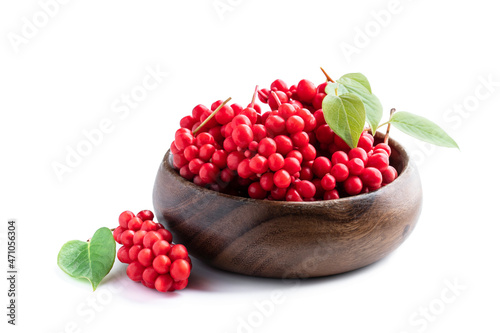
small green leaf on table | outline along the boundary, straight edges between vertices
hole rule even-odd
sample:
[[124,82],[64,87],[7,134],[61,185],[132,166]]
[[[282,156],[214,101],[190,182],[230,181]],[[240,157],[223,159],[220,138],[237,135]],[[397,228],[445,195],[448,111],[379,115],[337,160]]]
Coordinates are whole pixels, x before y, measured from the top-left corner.
[[116,252],[116,244],[112,234],[109,228],[104,227],[97,230],[89,242],[85,242],[77,240],[69,241],[63,245],[58,255],[58,264],[61,269],[69,275],[76,278],[83,278],[87,279],[91,282],[94,292],[102,280],[110,271],[114,263]]

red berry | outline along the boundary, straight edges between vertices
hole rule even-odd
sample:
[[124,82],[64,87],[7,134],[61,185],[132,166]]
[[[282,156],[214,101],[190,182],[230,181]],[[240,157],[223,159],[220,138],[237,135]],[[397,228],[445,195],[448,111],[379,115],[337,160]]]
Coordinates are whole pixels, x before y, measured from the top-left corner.
[[172,261],[174,261],[178,259],[186,259],[188,258],[188,254],[187,250],[184,245],[180,244],[175,244],[177,245],[172,246],[169,256]]
[[267,137],[262,139],[259,143],[258,148],[258,152],[259,154],[264,156],[265,157],[269,157],[269,156],[277,151],[277,145],[275,141],[271,138]]
[[253,126],[252,124],[252,129],[254,136],[254,140],[259,142],[267,136],[267,132],[265,126],[261,124],[254,124]]
[[250,159],[246,158],[248,159],[245,159],[241,162],[239,164],[237,170],[238,176],[244,179],[250,178],[253,174],[254,174],[250,168]]
[[156,231],[159,233],[163,240],[164,240],[170,243],[172,242],[172,237],[173,239],[171,232],[163,228],[161,228]]
[[380,143],[375,146],[375,149],[382,149],[386,151],[389,156],[391,155],[391,149],[389,145],[384,143]]
[[201,167],[199,171],[199,176],[203,182],[208,184],[216,182],[218,175],[220,171],[214,164],[210,163],[206,163],[201,166]]
[[347,163],[349,160],[348,156],[345,152],[341,151],[337,151],[333,153],[331,160],[333,165],[340,163],[343,164],[347,164]]
[[339,199],[339,195],[337,190],[335,188],[334,190],[326,191],[323,196],[324,201],[325,200],[328,200]]
[[167,255],[157,255],[152,262],[152,266],[155,270],[156,272],[160,274],[164,274],[168,272],[172,261]]
[[255,124],[257,122],[258,116],[257,112],[254,108],[250,107],[246,107],[248,108],[243,109],[240,114],[246,116],[247,116],[251,123],[251,124]]
[[227,161],[227,165],[228,169],[233,170],[233,171],[237,170],[238,166],[245,158],[244,154],[240,152],[236,151],[235,151],[228,153]]
[[386,154],[382,154],[378,153],[374,154],[368,158],[367,167],[372,167],[376,168],[380,170],[387,168],[389,165],[389,158]]
[[321,83],[321,84],[317,86],[317,93],[325,93],[325,89],[328,83],[329,82],[325,82]]
[[227,165],[227,157],[228,155],[225,150],[217,150],[213,153],[212,157],[212,161],[214,165],[221,169],[225,168]]
[[372,167],[368,167],[363,170],[363,171],[360,176],[361,180],[362,180],[363,184],[370,188],[375,188],[379,187],[382,183],[383,178],[382,173],[377,169]]
[[349,176],[344,183],[344,188],[346,192],[350,195],[355,195],[360,193],[363,187],[363,184],[360,178],[356,176]]
[[135,261],[130,264],[129,265],[126,270],[127,276],[133,281],[138,282],[142,280],[142,275],[145,269],[145,267],[138,262],[136,261]]
[[175,137],[175,144],[178,149],[182,150],[186,148],[188,146],[193,144],[194,142],[194,138],[192,134],[190,133],[183,133]]
[[144,236],[143,240],[143,244],[145,248],[147,248],[151,249],[155,242],[156,242],[162,239],[160,234],[158,232],[154,231],[150,231]]
[[155,242],[152,248],[153,252],[155,256],[164,255],[168,255],[170,252],[171,246],[168,241],[164,240],[160,240],[160,241]]
[[297,84],[297,88],[296,93],[298,97],[298,99],[302,102],[308,103],[311,104],[316,94],[316,86],[311,81],[303,79]]
[[153,267],[147,267],[143,272],[142,277],[143,281],[149,284],[153,284],[154,286],[155,281],[159,275],[154,269]]
[[209,109],[205,106],[200,104],[200,105],[195,106],[192,111],[192,115],[194,119],[200,119],[200,118],[204,112],[209,111]]
[[[270,94],[268,100],[268,105],[270,106],[271,110],[276,110],[278,109],[279,105],[275,98],[274,98],[273,94]],[[276,91],[275,93],[279,100],[281,104],[283,104],[288,102],[288,97],[285,92],[280,91]]]
[[278,115],[285,120],[289,119],[291,116],[295,115],[297,111],[296,110],[295,106],[289,103],[285,103],[278,107]]
[[183,128],[191,129],[193,126],[197,121],[195,118],[189,115],[184,117],[180,120],[180,127]]
[[275,135],[279,134],[284,132],[286,128],[285,121],[281,116],[277,115],[271,115],[266,119],[265,126],[268,132],[269,133]]
[[129,257],[132,261],[136,261],[138,259],[138,255],[139,253],[143,248],[142,244],[134,245],[129,249]]
[[242,124],[241,125],[237,125],[234,129],[232,133],[232,138],[235,144],[239,147],[244,148],[248,147],[249,143],[253,141],[253,132],[249,125]]
[[348,154],[349,159],[351,159],[358,158],[362,160],[364,164],[366,164],[368,159],[367,152],[363,149],[358,147],[358,148],[351,149]]
[[141,218],[137,217],[133,217],[135,218],[130,219],[128,225],[128,229],[136,231],[140,230],[143,222]]
[[124,229],[128,229],[128,222],[129,222],[131,218],[135,217],[134,213],[133,213],[130,211],[123,211],[119,216],[119,225]]
[[291,181],[291,178],[289,173],[285,170],[281,169],[282,170],[278,170],[274,175],[273,180],[275,185],[280,188],[286,188],[290,185]]
[[283,168],[284,166],[284,159],[282,155],[278,153],[273,153],[275,154],[271,154],[268,159],[268,163],[269,169],[271,169],[273,171],[277,171]]
[[145,267],[151,266],[154,256],[152,250],[148,248],[143,248],[138,254],[137,260]]
[[175,281],[172,285],[172,287],[176,290],[181,290],[185,288],[186,288],[187,284],[188,284],[188,280],[186,278],[185,280]]
[[170,268],[170,274],[174,281],[179,281],[187,279],[189,277],[191,268],[190,269],[190,265],[186,260],[182,259],[178,259],[178,260],[173,261]]
[[300,195],[296,189],[289,189],[286,194],[286,201],[294,201],[298,202],[303,201]]
[[270,87],[271,87],[271,90],[286,92],[288,91],[288,87],[286,83],[282,80],[280,79],[278,79],[274,81],[273,82]]
[[296,189],[300,196],[304,198],[313,198],[316,192],[316,188],[312,182],[305,180],[303,180],[296,183],[295,184]]
[[215,151],[215,147],[211,144],[203,144],[199,149],[199,158],[204,161],[207,162],[211,159]]
[[345,181],[348,177],[349,175],[349,171],[348,167],[345,164],[339,163],[333,166],[330,172],[332,175],[336,180],[336,181],[341,182]]
[[155,289],[160,292],[166,292],[170,289],[173,284],[173,279],[167,274],[163,274],[165,275],[159,275],[156,279],[155,283],[154,284]]
[[188,165],[189,171],[193,173],[194,174],[198,174],[201,167],[204,163],[204,161],[198,158],[194,158],[196,159],[191,160]]
[[303,157],[305,161],[310,161],[315,159],[316,155],[316,151],[315,147],[311,144],[306,145],[308,146],[302,147],[299,150],[303,156]]
[[389,166],[386,168],[381,170],[382,175],[383,179],[383,183],[388,184],[394,181],[397,177],[397,172],[395,168],[391,166]]
[[299,148],[301,148],[306,147],[309,143],[309,135],[305,132],[301,131],[303,132],[298,132],[291,135],[291,138],[294,145],[295,146]]
[[215,118],[218,123],[222,125],[224,125],[232,121],[233,118],[235,114],[233,108],[227,105],[225,105],[216,113]]
[[238,147],[234,141],[231,135],[224,140],[223,145],[224,149],[228,152],[236,151]]
[[133,245],[133,241],[134,233],[136,233],[132,230],[125,230],[121,235],[120,239],[122,244],[129,247]]
[[265,173],[268,169],[268,163],[267,159],[264,156],[256,155],[250,160],[249,165],[250,170],[254,173],[259,174]]
[[116,242],[120,244],[122,244],[121,241],[121,235],[125,229],[120,226],[118,226],[113,232],[113,236]]
[[336,181],[335,177],[330,174],[325,174],[321,180],[321,185],[324,190],[327,191],[333,190],[336,186]]
[[312,103],[315,110],[316,109],[321,109],[322,107],[322,102],[326,95],[325,93],[317,93],[313,99]]
[[275,200],[281,200],[285,199],[287,191],[287,188],[280,188],[275,186],[271,191],[271,198]]
[[275,175],[271,172],[267,172],[261,176],[259,181],[260,183],[261,188],[265,191],[271,191],[274,185],[273,179],[273,175]]
[[276,141],[277,148],[277,152],[283,155],[285,155],[293,149],[293,145],[292,140],[288,137],[284,135],[279,135],[274,138],[275,143]]
[[158,224],[150,220],[145,220],[147,221],[144,221],[141,227],[141,230],[148,231],[156,231],[158,228]]
[[329,126],[328,124],[322,124],[315,130],[317,140],[321,143],[330,144],[334,142],[334,139],[335,135],[333,131]]
[[125,246],[123,246],[118,250],[117,254],[117,258],[118,258],[120,262],[128,264],[132,262],[132,261],[129,256],[129,248]]
[[314,116],[316,120],[317,126],[318,127],[324,124],[326,124],[325,118],[324,117],[324,113],[321,109],[314,112],[313,115]]
[[327,158],[323,156],[322,156],[315,158],[312,168],[313,173],[319,178],[321,178],[325,175],[331,171],[332,165],[331,161]]
[[361,174],[365,166],[364,162],[360,159],[359,158],[355,158],[348,161],[347,166],[351,175],[353,175],[357,176]]
[[358,142],[358,143],[357,147],[361,148],[365,150],[365,152],[368,152],[372,150],[373,146],[373,137],[369,134],[365,132],[363,132]]
[[301,171],[300,172],[300,179],[303,180],[307,180],[312,181],[312,180],[314,177],[312,170],[312,168],[308,167],[302,167]]
[[137,218],[138,217],[143,221],[149,220],[153,220],[154,219],[154,215],[152,211],[148,210],[142,210],[137,214]]
[[146,235],[148,231],[144,230],[139,230],[135,232],[133,239],[133,244],[136,245],[138,244],[141,245],[143,244],[143,239],[145,235]]

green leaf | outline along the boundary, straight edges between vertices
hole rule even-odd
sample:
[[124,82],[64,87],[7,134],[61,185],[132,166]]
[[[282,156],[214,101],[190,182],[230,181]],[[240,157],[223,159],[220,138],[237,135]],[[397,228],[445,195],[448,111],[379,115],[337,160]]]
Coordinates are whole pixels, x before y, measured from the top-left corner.
[[85,242],[77,240],[69,241],[63,245],[58,255],[58,266],[65,272],[71,276],[77,278],[83,278],[88,279],[91,283],[94,291],[102,280],[110,271],[114,263],[116,252],[116,245],[112,233],[109,228],[104,227],[97,230],[89,242]]
[[365,120],[365,109],[363,103],[359,97],[351,93],[347,93],[339,96],[328,94],[324,99],[322,105],[325,118],[327,123],[337,135],[339,135],[351,148],[355,148],[364,128]]
[[362,101],[365,107],[367,121],[373,133],[375,133],[382,118],[383,114],[383,108],[379,99],[371,93],[371,88],[369,83],[365,76],[359,73],[355,73],[353,74],[347,74],[341,77],[338,81],[340,84],[339,90],[339,95],[345,91],[357,95]]
[[363,74],[359,73],[350,73],[342,76],[338,81],[343,84],[348,85],[352,85],[356,83],[364,87],[370,94],[372,93],[370,84],[367,78]]
[[409,135],[426,142],[440,146],[452,148],[459,148],[458,144],[441,128],[433,122],[423,117],[407,112],[396,112],[390,119],[391,124],[403,132]]
[[325,88],[325,93],[327,94],[336,95],[335,90],[336,89],[338,89],[339,85],[339,83],[335,82],[329,82]]

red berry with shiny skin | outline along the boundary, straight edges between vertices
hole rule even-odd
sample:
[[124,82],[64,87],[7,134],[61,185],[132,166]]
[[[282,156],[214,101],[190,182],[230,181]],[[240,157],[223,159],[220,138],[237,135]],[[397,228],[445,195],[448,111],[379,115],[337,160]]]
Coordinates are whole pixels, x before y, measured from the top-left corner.
[[113,236],[115,241],[120,244],[122,244],[121,241],[121,235],[125,229],[120,226],[118,226],[113,232]]
[[129,247],[123,246],[118,250],[117,254],[117,258],[118,258],[120,262],[128,264],[132,262],[132,261],[129,256]]
[[137,215],[138,219],[139,218],[143,221],[149,220],[153,220],[154,219],[154,215],[152,211],[148,210],[141,210]]
[[291,178],[289,173],[285,170],[281,169],[282,170],[279,170],[274,174],[273,179],[275,185],[280,188],[286,188],[290,185],[291,181]]
[[128,247],[132,246],[133,244],[133,239],[135,232],[132,230],[125,230],[121,235],[120,239],[122,244]]
[[178,259],[174,261],[173,261],[170,267],[170,274],[174,281],[178,281],[185,280],[189,277],[191,268],[190,269],[190,265],[186,260],[182,259]]
[[127,268],[126,271],[127,275],[132,281],[139,282],[142,280],[142,275],[145,269],[145,267],[135,260],[134,262],[130,263]]
[[354,175],[357,176],[361,174],[365,166],[364,162],[360,159],[359,158],[355,158],[348,161],[347,166],[349,170],[350,175]]
[[360,193],[363,188],[363,183],[361,179],[357,176],[350,176],[345,180],[344,184],[344,188],[346,192],[350,195],[355,195]]
[[167,274],[163,274],[165,275],[159,275],[156,279],[154,285],[155,289],[160,292],[168,292],[173,284],[173,279]]
[[277,145],[275,141],[271,138],[266,137],[261,140],[258,145],[258,153],[263,156],[268,158],[271,154],[276,153],[277,149]]
[[123,211],[119,216],[119,225],[124,229],[128,229],[128,222],[134,217],[135,217],[134,213],[133,213],[130,211]]
[[173,239],[171,232],[163,228],[160,228],[156,231],[159,233],[163,240],[164,240],[170,243],[172,242],[172,237]]
[[321,180],[321,184],[322,188],[326,191],[329,191],[335,189],[336,185],[336,181],[335,177],[328,173],[323,176]]
[[152,248],[153,252],[153,253],[155,256],[164,255],[168,255],[170,252],[171,247],[170,243],[165,240],[162,240],[155,242]]
[[333,166],[330,172],[332,175],[336,180],[336,181],[341,182],[345,181],[349,176],[349,171],[348,167],[345,164],[339,163]]
[[306,180],[302,180],[295,183],[295,187],[300,196],[304,198],[313,198],[316,193],[316,189],[315,185],[311,182]]
[[360,176],[361,180],[362,180],[363,184],[370,188],[378,188],[382,184],[383,178],[382,173],[377,169],[372,167],[368,167],[363,170],[363,171]]
[[152,250],[148,248],[143,248],[138,254],[137,261],[138,259],[139,263],[145,267],[147,267],[151,266],[154,256]]
[[206,184],[214,183],[216,183],[215,182],[220,171],[213,163],[204,163],[200,168],[199,172],[199,176],[203,182],[208,183]]
[[154,286],[155,281],[159,275],[152,266],[148,267],[143,271],[142,277],[143,281],[144,281],[149,284],[153,284]]
[[184,245],[180,244],[175,244],[177,245],[172,246],[169,256],[172,261],[174,261],[178,259],[186,259],[188,258],[188,254],[187,250]]
[[162,239],[161,235],[158,232],[154,231],[150,231],[144,236],[143,240],[143,244],[145,248],[152,248],[153,244]]
[[298,97],[298,99],[302,102],[308,103],[311,104],[316,94],[316,86],[311,81],[303,79],[297,84],[297,88],[296,93]]
[[152,266],[158,274],[164,274],[168,272],[169,271],[172,260],[166,255],[157,255],[152,262]]
[[144,248],[142,244],[136,244],[138,245],[133,245],[129,250],[129,258],[133,261],[137,261],[139,252]]
[[326,157],[322,156],[315,158],[312,168],[313,173],[319,178],[321,178],[325,175],[331,171],[332,165],[331,161]]

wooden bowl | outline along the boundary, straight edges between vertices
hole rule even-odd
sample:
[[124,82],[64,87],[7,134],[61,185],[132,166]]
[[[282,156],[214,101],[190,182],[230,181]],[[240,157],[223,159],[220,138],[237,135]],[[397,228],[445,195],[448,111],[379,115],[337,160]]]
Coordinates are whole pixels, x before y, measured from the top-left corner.
[[154,208],[159,220],[173,233],[175,241],[186,246],[190,254],[208,264],[221,269],[246,275],[279,278],[300,278],[332,275],[357,269],[378,261],[397,248],[409,236],[416,224],[422,207],[422,190],[418,172],[402,146],[394,140],[389,141],[392,150],[391,163],[398,171],[399,177],[392,183],[370,193],[334,200],[294,203],[251,199],[228,195],[200,187],[180,176],[171,166],[170,153],[167,152],[159,168],[153,191]]

